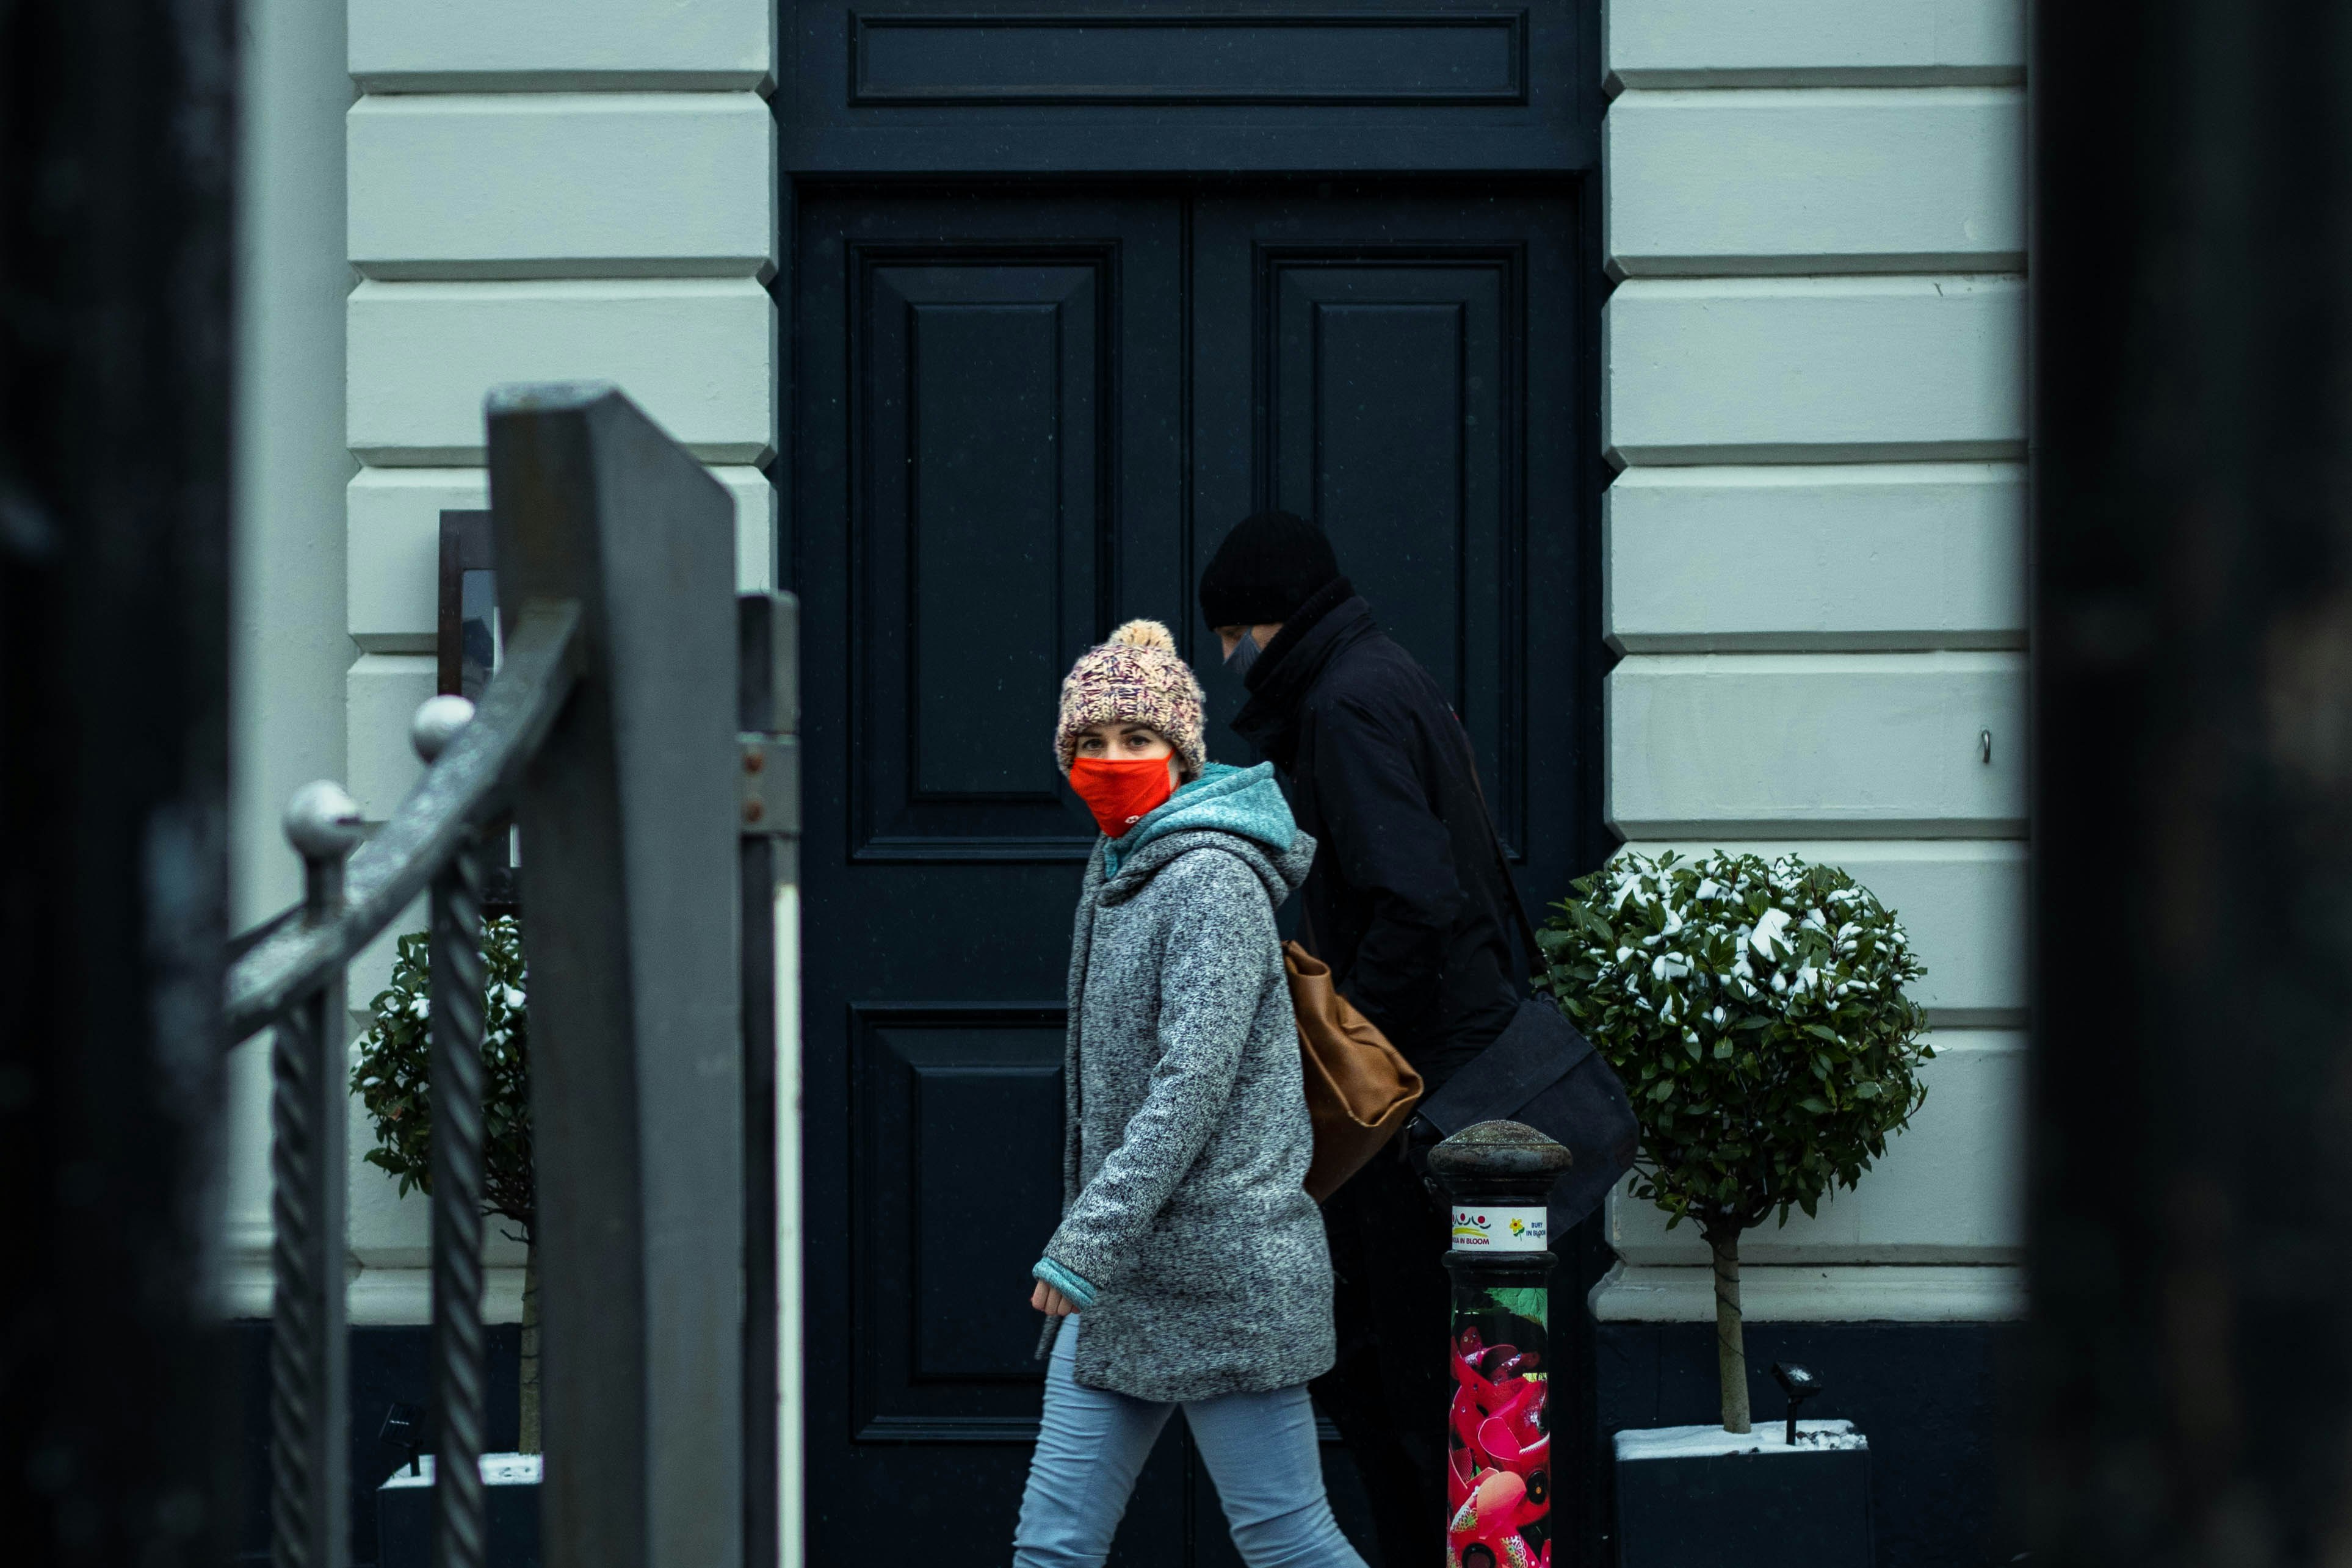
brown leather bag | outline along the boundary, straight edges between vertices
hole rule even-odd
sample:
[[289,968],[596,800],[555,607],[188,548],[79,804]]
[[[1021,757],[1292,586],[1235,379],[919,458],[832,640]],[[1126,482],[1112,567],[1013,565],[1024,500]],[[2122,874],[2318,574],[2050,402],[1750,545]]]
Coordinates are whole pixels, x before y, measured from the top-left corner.
[[1328,967],[1294,941],[1284,943],[1285,967],[1300,1040],[1307,1101],[1313,1127],[1314,1152],[1304,1186],[1318,1203],[1326,1200],[1401,1130],[1423,1094],[1423,1079],[1382,1033],[1335,988]]

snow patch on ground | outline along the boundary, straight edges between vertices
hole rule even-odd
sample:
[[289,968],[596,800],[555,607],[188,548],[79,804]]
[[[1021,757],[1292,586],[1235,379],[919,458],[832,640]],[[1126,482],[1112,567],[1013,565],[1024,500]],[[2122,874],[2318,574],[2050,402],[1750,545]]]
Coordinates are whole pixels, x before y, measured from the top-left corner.
[[1868,1449],[1867,1438],[1844,1419],[1801,1420],[1794,1448],[1786,1442],[1784,1421],[1758,1422],[1748,1434],[1731,1434],[1717,1425],[1621,1430],[1613,1436],[1618,1461],[1707,1457],[1748,1454],[1801,1454],[1809,1452]]
[[[543,1455],[503,1453],[481,1455],[478,1466],[485,1485],[539,1485],[542,1479]],[[383,1483],[382,1490],[399,1488],[430,1488],[434,1483],[435,1456],[424,1454],[418,1461],[421,1473],[412,1474],[406,1465]]]

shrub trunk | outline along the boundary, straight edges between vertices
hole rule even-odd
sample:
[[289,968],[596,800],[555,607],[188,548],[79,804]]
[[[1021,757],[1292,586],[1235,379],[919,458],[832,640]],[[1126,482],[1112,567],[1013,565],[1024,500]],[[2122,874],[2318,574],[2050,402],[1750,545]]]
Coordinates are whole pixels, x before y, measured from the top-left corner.
[[1738,1226],[1706,1227],[1703,1231],[1712,1251],[1722,1423],[1727,1433],[1747,1434],[1751,1426],[1740,1292]]

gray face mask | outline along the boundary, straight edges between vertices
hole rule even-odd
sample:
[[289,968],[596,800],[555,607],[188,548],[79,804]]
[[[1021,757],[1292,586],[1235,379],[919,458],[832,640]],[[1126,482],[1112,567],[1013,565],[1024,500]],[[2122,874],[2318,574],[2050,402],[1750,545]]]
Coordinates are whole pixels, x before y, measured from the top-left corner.
[[1261,651],[1254,635],[1245,632],[1223,663],[1225,670],[1237,678],[1244,677],[1258,657]]

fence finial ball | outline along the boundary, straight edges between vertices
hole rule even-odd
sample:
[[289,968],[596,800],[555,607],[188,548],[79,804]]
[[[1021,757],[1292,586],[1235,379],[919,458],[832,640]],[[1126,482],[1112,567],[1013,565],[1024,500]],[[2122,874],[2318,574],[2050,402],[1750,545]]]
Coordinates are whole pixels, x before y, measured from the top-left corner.
[[332,780],[316,780],[299,789],[289,800],[283,818],[287,838],[306,860],[348,855],[362,838],[362,819],[358,804]]
[[445,694],[427,698],[417,709],[411,725],[411,741],[416,752],[428,766],[435,762],[454,738],[474,718],[476,704],[462,695]]

